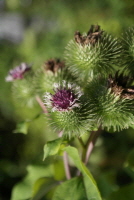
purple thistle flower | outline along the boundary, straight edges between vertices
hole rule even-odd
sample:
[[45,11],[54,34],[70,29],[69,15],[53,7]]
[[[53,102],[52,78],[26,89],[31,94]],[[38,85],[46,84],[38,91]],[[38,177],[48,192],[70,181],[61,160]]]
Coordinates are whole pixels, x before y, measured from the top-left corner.
[[67,85],[65,81],[63,81],[62,85],[56,84],[54,86],[54,94],[46,93],[45,98],[45,103],[48,107],[52,108],[52,111],[56,111],[54,110],[61,111],[67,111],[71,110],[75,107],[79,107],[80,105],[78,101],[82,93],[80,89],[80,87],[76,87],[74,84],[72,85],[68,83]]
[[9,71],[9,73],[5,80],[8,82],[18,79],[23,79],[24,78],[24,74],[31,69],[31,67],[25,63],[21,63],[20,65]]

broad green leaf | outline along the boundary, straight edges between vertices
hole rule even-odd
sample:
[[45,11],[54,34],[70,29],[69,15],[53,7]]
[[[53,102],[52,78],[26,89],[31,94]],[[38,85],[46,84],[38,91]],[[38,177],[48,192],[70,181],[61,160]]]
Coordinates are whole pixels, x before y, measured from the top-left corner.
[[69,146],[67,147],[64,148],[64,149],[72,159],[74,163],[81,172],[83,175],[83,180],[85,188],[86,188],[86,192],[87,198],[93,200],[91,199],[98,200],[102,200],[101,195],[100,197],[100,193],[98,189],[95,181],[88,169],[86,167],[81,160],[79,156],[78,151],[76,148]]
[[129,185],[128,185],[121,188],[117,191],[112,193],[109,198],[106,199],[109,200],[134,200],[134,183]]
[[[85,188],[82,177],[76,177],[74,178],[73,178],[63,183],[59,186],[57,188],[55,192],[52,200],[91,200],[89,199],[88,199],[86,193]],[[95,199],[90,199],[93,200]]]
[[11,200],[21,200],[31,198],[33,192],[33,188],[35,181],[37,181],[39,178],[47,176],[45,177],[52,177],[53,175],[53,166],[51,165],[47,165],[49,166],[29,166],[27,169],[28,173],[27,175],[22,181],[15,185],[15,186],[12,191]]
[[60,149],[64,147],[64,143],[62,138],[58,138],[58,139],[51,141],[47,142],[44,147],[44,156],[43,160],[45,160],[48,156],[52,156],[58,154],[58,153],[60,150]]
[[27,134],[28,132],[29,125],[29,121],[25,121],[18,123],[15,130],[12,132],[16,133],[20,133]]
[[40,117],[41,114],[37,114],[33,119],[28,119],[24,121],[20,122],[16,125],[16,129],[12,132],[16,133],[20,133],[27,134],[28,132],[28,130],[30,123],[31,122],[35,120]]
[[41,178],[36,181],[33,188],[33,192],[31,200],[39,200],[47,194],[50,190],[56,186],[57,186],[58,182],[56,181],[52,178],[44,177],[46,178]]

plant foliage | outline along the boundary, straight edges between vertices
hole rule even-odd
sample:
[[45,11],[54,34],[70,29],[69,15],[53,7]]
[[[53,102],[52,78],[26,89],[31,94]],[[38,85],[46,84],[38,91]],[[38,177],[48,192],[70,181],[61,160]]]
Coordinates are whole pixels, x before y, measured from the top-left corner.
[[[97,183],[89,170],[86,166],[93,148],[98,137],[102,131],[110,131],[114,132],[129,128],[134,126],[134,71],[133,67],[134,63],[134,29],[131,28],[123,34],[123,38],[115,38],[101,29],[99,25],[92,25],[87,34],[81,34],[78,30],[73,38],[68,44],[65,50],[65,62],[58,59],[50,59],[36,71],[29,72],[29,68],[24,63],[9,71],[8,80],[12,81],[13,98],[20,104],[31,107],[38,103],[45,115],[45,119],[52,129],[57,135],[56,139],[47,142],[44,147],[44,160],[47,164],[41,167],[35,166],[28,168],[27,176],[19,183],[14,187],[11,200],[25,199],[36,200],[64,200],[101,200],[106,197],[108,200],[117,199],[127,200],[127,198],[132,199],[132,194],[128,192],[133,188],[132,182],[129,186],[113,191],[114,185],[111,189],[107,183],[107,179],[102,181],[106,183],[108,190],[104,193],[98,189]],[[26,120],[17,126],[15,132],[21,132],[27,134],[30,120]],[[129,156],[127,163],[127,167],[126,171],[131,174],[131,178],[134,179],[133,164],[132,160],[133,156],[133,151]],[[76,138],[79,140],[82,147],[81,157],[76,147],[73,147]],[[84,134],[89,138],[85,141],[81,140]],[[63,157],[63,164],[61,161],[61,157]],[[57,157],[60,160],[56,162]]]

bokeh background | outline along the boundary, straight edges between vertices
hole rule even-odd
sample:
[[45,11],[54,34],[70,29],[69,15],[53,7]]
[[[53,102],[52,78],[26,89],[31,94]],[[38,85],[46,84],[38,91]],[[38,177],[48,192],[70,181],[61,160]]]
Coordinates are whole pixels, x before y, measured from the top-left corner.
[[[6,82],[5,79],[9,70],[22,62],[31,63],[35,69],[41,66],[48,58],[64,58],[64,49],[70,39],[72,39],[76,30],[83,32],[87,32],[91,24],[99,24],[102,28],[116,37],[120,37],[122,32],[129,27],[134,25],[134,1],[132,0],[76,0],[0,0],[0,200],[9,200],[11,195],[11,191],[14,185],[24,177],[26,173],[26,166],[30,164],[42,164],[43,152],[43,147],[46,141],[56,138],[56,135],[47,128],[44,117],[42,116],[31,122],[28,130],[28,134],[14,133],[16,127],[16,123],[20,122],[26,119],[32,119],[41,111],[38,105],[32,108],[23,107],[15,102],[12,93],[11,84]],[[116,168],[116,177],[119,184],[125,184],[123,180],[130,181],[132,180],[127,174],[120,170],[120,168],[125,159],[127,154],[134,145],[134,135],[133,130],[128,129],[119,133],[103,133],[103,145],[98,152],[100,153],[98,157],[92,157],[92,163],[98,163],[103,169],[108,168]],[[100,140],[98,146],[102,144]],[[96,166],[93,171],[98,167]]]

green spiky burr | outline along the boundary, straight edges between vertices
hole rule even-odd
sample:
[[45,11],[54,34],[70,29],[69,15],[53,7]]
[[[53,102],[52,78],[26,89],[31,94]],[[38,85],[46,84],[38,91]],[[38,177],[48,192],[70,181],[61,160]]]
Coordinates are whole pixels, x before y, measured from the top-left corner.
[[129,28],[125,33],[123,33],[122,39],[121,37],[122,50],[123,48],[122,55],[122,63],[125,67],[126,70],[129,71],[130,74],[134,76],[134,27]]
[[[71,40],[67,46],[65,52],[66,62],[69,69],[72,74],[80,78],[78,79],[84,83],[84,82],[91,79],[92,77],[98,73],[105,74],[112,72],[115,70],[115,64],[119,64],[119,60],[118,59],[120,56],[121,47],[119,44],[118,40],[114,38],[110,35],[100,30],[100,26],[98,29],[92,30],[90,29],[88,33],[85,35],[81,35],[78,31],[75,36],[75,40]],[[97,34],[98,38],[95,38]]]

